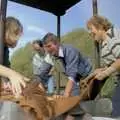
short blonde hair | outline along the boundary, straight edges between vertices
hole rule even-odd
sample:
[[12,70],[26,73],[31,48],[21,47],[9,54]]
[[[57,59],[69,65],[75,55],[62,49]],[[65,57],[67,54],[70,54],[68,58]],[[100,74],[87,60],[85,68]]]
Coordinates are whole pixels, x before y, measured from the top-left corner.
[[92,17],[88,20],[87,24],[87,28],[90,29],[91,29],[91,25],[92,25],[97,29],[106,31],[112,27],[112,24],[107,18],[100,16],[97,15]]
[[19,20],[13,17],[8,17],[6,18],[5,27],[5,36],[6,34],[5,38],[12,40],[17,40],[18,36],[22,33],[23,29],[23,27]]

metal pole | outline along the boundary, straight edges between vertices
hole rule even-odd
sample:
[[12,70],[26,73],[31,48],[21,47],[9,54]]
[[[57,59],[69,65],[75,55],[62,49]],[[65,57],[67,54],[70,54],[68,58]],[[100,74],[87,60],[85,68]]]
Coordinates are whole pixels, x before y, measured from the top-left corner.
[[0,64],[3,64],[4,56],[4,41],[3,43],[4,39],[4,27],[5,29],[4,25],[6,17],[7,1],[8,0],[0,0]]
[[[94,42],[95,48],[95,68],[96,68],[100,67],[100,54],[99,43],[95,42]],[[94,16],[98,14],[97,1],[98,0],[92,0],[93,10],[93,16]]]
[[57,16],[57,35],[60,41],[60,16]]
[[[58,77],[56,82],[57,82],[56,86],[57,94],[61,93],[60,92],[60,72],[57,73],[57,77]],[[57,16],[57,36],[59,39],[60,42],[60,16]]]
[[98,14],[97,1],[98,0],[92,0],[93,2],[93,15],[97,15]]
[[[4,34],[5,36],[4,32],[4,28],[6,28],[4,26],[6,15],[7,1],[8,0],[0,0],[0,64],[3,64],[4,56],[4,41],[3,43],[4,39]],[[0,89],[1,91],[1,86],[2,82],[1,84],[2,80],[0,80]],[[1,78],[0,77],[0,79],[1,79]]]

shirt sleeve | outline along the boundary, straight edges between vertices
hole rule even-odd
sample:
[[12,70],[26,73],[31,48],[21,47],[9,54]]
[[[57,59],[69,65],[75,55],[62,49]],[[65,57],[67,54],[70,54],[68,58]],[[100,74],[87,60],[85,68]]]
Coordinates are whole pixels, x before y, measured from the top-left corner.
[[113,28],[115,29],[113,29],[114,33],[114,37],[108,41],[108,45],[110,51],[111,50],[112,53],[115,58],[120,58],[120,29]]
[[115,58],[120,58],[120,38],[114,38],[110,40],[109,43],[109,49],[110,49],[112,53]]
[[76,81],[77,76],[79,71],[78,72],[79,62],[80,62],[79,59],[79,53],[76,49],[72,49],[72,50],[68,52],[71,52],[67,54],[71,54],[67,56],[66,70],[66,72],[69,77],[70,78],[72,78],[70,79]]
[[70,76],[68,76],[68,79],[74,82],[75,82],[74,78],[73,78]]

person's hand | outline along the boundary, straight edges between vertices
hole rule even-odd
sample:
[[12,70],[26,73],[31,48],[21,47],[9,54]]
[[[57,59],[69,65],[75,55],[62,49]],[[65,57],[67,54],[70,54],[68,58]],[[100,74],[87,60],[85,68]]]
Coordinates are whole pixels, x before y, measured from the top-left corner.
[[10,82],[3,82],[3,89],[7,91],[11,91],[12,90],[12,86],[11,86]]
[[101,71],[95,75],[95,79],[99,80],[103,80],[107,77],[110,76],[105,72],[107,71]]
[[103,80],[107,77],[111,75],[112,73],[116,71],[116,69],[112,67],[109,67],[104,70],[102,70],[98,72],[96,72],[95,79],[99,80]]
[[69,97],[70,95],[70,93],[65,92],[64,95],[64,97]]
[[106,70],[106,66],[105,68],[99,68],[95,69],[94,74],[95,75],[101,73],[101,72]]
[[53,95],[52,98],[55,99],[62,99],[67,98],[65,96],[61,95]]
[[9,79],[11,83],[12,89],[13,94],[17,97],[19,97],[22,92],[22,86],[24,88],[26,86],[25,81],[29,81],[29,79],[16,72],[13,73],[13,74],[9,76]]
[[42,83],[38,83],[40,84],[38,85],[40,89],[44,92],[46,91]]
[[49,97],[46,97],[50,100],[55,100],[60,99],[64,99],[65,97],[61,95],[53,95]]

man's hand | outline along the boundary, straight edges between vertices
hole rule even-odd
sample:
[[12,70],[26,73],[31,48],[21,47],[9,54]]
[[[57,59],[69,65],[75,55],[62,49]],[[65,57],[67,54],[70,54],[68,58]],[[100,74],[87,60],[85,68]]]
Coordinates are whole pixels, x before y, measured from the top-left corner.
[[99,80],[103,80],[107,77],[111,75],[112,73],[116,71],[116,69],[112,67],[107,67],[109,68],[102,69],[96,72],[95,70],[95,72],[96,76],[95,74],[95,79]]
[[41,83],[38,85],[40,89],[44,92],[46,91],[42,83]]
[[73,80],[68,80],[65,90],[64,95],[65,97],[69,97],[71,95],[72,89],[74,85],[75,84]]
[[70,95],[70,93],[65,92],[64,95],[65,97],[69,97]]

